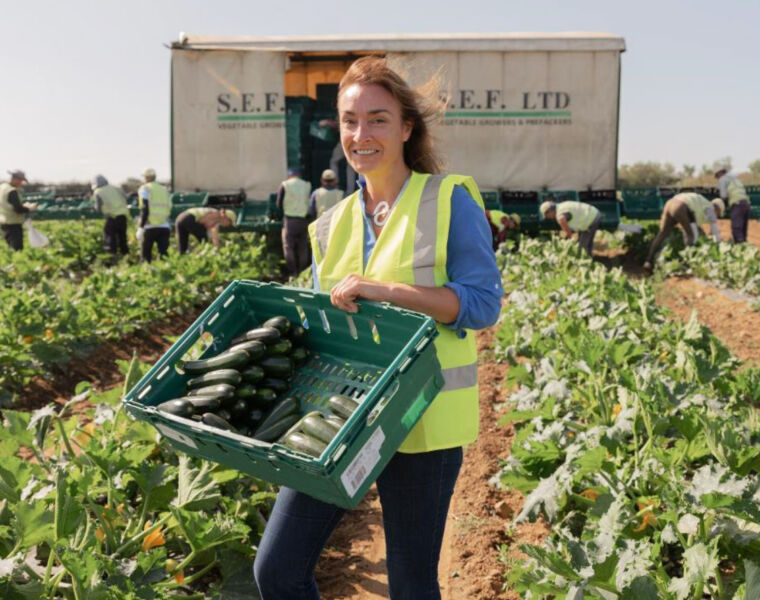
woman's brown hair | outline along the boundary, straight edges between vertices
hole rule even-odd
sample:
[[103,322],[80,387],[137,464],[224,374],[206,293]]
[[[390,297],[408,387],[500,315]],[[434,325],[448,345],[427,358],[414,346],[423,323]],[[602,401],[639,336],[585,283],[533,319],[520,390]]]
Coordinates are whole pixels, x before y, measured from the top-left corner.
[[429,100],[428,89],[438,91],[437,80],[433,80],[420,90],[412,89],[401,76],[389,67],[385,58],[373,56],[366,56],[354,61],[341,80],[339,86],[338,97],[352,84],[380,86],[390,93],[400,104],[402,120],[413,125],[409,139],[404,144],[403,155],[405,163],[412,170],[423,173],[439,173],[443,166],[443,161],[434,148],[432,136],[430,132],[430,124],[441,116],[441,107],[439,102]]

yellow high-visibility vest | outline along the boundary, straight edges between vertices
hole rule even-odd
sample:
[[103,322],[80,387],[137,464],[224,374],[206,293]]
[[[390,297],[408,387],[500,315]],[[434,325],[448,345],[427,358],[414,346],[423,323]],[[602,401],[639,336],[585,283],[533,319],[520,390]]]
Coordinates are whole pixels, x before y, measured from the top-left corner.
[[[458,175],[432,175],[413,172],[404,191],[391,212],[378,238],[368,263],[364,266],[364,218],[357,191],[328,211],[308,226],[320,289],[328,291],[348,274],[358,274],[374,280],[424,286],[441,286],[449,281],[446,269],[448,236],[451,217],[451,196],[455,185],[463,185],[482,209],[483,202],[475,181],[470,177]],[[474,332],[467,330],[465,338],[459,338],[454,331],[439,324],[437,328],[439,333],[434,342],[445,383],[443,388],[398,450],[409,454],[456,447],[473,442],[477,437],[479,422],[477,371],[477,355]]]
[[597,208],[589,204],[575,201],[567,201],[559,203],[556,207],[556,215],[559,216],[568,212],[572,218],[568,221],[568,225],[571,230],[575,232],[588,230],[596,218],[599,216],[600,212]]
[[93,196],[100,199],[102,203],[102,212],[106,217],[127,216],[129,212],[126,198],[123,193],[119,189],[112,185],[107,185],[95,189]]
[[9,202],[8,198],[11,192],[15,190],[18,195],[19,202],[23,202],[23,197],[22,190],[13,186],[8,182],[0,182],[0,224],[14,225],[23,223],[27,215],[24,213],[17,213]]
[[700,226],[708,222],[706,211],[714,206],[705,197],[699,194],[690,192],[685,192],[672,197],[675,199],[681,200],[685,202],[694,216],[696,224]]
[[328,189],[324,187],[320,187],[315,192],[316,217],[318,217],[335,205],[343,198],[344,191],[336,188],[332,189]]
[[308,212],[311,187],[310,183],[300,178],[294,177],[284,181],[282,184],[284,189],[283,208],[283,212],[286,217],[305,217]]
[[149,193],[149,201],[148,226],[154,226],[161,225],[167,221],[171,213],[172,204],[170,196],[167,189],[160,183],[154,181],[143,184],[138,191],[139,203],[140,210],[142,210],[143,204],[143,200],[142,193],[143,189],[147,189]]

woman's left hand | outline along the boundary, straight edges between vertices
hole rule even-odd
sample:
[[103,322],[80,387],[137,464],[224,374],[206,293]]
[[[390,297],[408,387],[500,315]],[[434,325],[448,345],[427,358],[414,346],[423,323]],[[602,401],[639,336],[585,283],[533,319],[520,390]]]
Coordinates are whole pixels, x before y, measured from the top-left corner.
[[338,308],[350,312],[358,312],[358,306],[355,301],[359,298],[381,302],[386,301],[390,301],[390,284],[385,283],[365,278],[355,274],[349,274],[333,287],[330,293],[332,304]]

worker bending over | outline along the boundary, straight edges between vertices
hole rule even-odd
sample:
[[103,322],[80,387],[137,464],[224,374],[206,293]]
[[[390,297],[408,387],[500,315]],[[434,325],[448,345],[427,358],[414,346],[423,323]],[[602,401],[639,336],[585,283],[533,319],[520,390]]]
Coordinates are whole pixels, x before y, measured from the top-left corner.
[[513,239],[519,243],[519,237],[518,233],[521,222],[520,216],[516,213],[508,214],[498,210],[486,210],[485,213],[491,229],[494,252],[498,249],[499,245],[503,243],[509,238]]
[[214,246],[220,246],[219,227],[231,227],[235,221],[235,212],[229,209],[217,209],[209,207],[194,207],[181,212],[175,222],[175,231],[177,239],[179,254],[187,253],[190,234],[202,243],[209,239]]
[[105,216],[104,233],[105,244],[110,254],[116,255],[117,251],[124,255],[128,254],[127,237],[127,219],[129,212],[126,196],[121,189],[109,184],[106,178],[102,175],[96,175],[91,182],[92,196],[95,208]]
[[566,238],[571,238],[573,233],[577,233],[579,246],[587,252],[590,257],[592,255],[594,239],[601,223],[602,216],[600,211],[592,205],[576,201],[566,201],[558,203],[547,201],[541,204],[540,211],[544,219],[556,219]]
[[709,201],[701,195],[696,193],[681,193],[674,196],[665,203],[660,223],[660,229],[651,246],[645,262],[643,266],[645,270],[652,272],[654,259],[660,247],[672,230],[677,226],[681,227],[685,244],[689,246],[695,244],[699,233],[698,228],[706,223],[710,224],[711,232],[716,242],[721,242],[721,237],[716,220],[724,213],[724,202],[719,198]]
[[751,209],[748,195],[742,183],[737,176],[722,168],[715,172],[714,176],[718,181],[718,186],[721,198],[726,204],[730,215],[732,238],[735,243],[741,243],[746,242],[747,237],[748,225]]

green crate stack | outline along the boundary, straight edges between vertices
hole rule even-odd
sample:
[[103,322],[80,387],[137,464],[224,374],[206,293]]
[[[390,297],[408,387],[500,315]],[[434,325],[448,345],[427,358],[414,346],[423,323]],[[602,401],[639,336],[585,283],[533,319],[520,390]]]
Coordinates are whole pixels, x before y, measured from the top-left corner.
[[750,201],[751,209],[751,218],[760,218],[760,185],[746,185],[745,188]]
[[602,218],[600,228],[606,230],[614,230],[618,228],[621,216],[621,203],[617,198],[616,190],[586,190],[578,192],[579,200],[594,206],[600,211]]
[[313,99],[307,96],[286,97],[286,143],[287,167],[301,169],[303,176],[308,179],[307,169],[310,169],[311,137],[309,131],[316,103]]
[[538,197],[538,193],[534,191],[503,190],[500,195],[501,210],[506,213],[511,214],[515,213],[519,216],[521,221],[520,228],[523,231],[536,231],[544,226],[545,222],[541,220],[540,215]]
[[[432,341],[438,333],[431,317],[390,306],[361,301],[358,313],[350,315],[332,305],[329,294],[250,281],[235,281],[225,290],[124,398],[125,408],[135,418],[152,423],[179,451],[210,460],[277,484],[287,485],[323,501],[347,508],[355,507],[443,386],[443,379]],[[202,357],[211,357],[226,348],[232,338],[278,314],[307,328],[306,344],[310,352],[309,360],[297,370],[288,393],[298,399],[302,414],[312,410],[327,412],[327,398],[337,393],[352,397],[360,405],[317,459],[275,443],[271,444],[159,411],[156,405],[184,394],[186,376],[180,374],[181,360],[203,335],[214,339]]]
[[484,205],[485,210],[501,210],[500,194],[498,190],[480,190]]
[[625,188],[622,190],[623,208],[623,214],[627,217],[633,219],[652,220],[656,220],[660,218],[664,204],[658,188],[654,187],[637,187],[635,188]]

